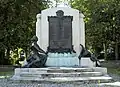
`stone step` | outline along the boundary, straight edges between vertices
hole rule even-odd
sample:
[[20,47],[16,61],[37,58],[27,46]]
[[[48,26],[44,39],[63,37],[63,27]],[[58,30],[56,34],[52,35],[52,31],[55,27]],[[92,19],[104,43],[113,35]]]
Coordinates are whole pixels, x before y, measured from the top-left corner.
[[36,72],[37,73],[66,73],[79,72],[90,72],[95,71],[91,68],[67,68],[61,67],[63,68],[16,68],[15,70],[15,74],[18,74],[22,72],[26,72],[27,74],[27,72],[32,73]]
[[104,75],[100,72],[83,72],[69,73],[29,73],[23,72],[19,74],[21,75],[19,76],[24,77],[43,77],[41,78],[49,77],[47,78],[54,77],[85,77],[96,76],[100,76]]
[[54,73],[66,73],[79,72],[92,72],[93,70],[89,68],[90,69],[86,68],[82,69],[83,68],[79,69],[55,69],[47,70],[47,72]]
[[86,68],[80,68],[64,67],[49,67],[45,68],[17,68],[15,69],[15,73],[11,79],[14,80],[18,80],[18,81],[20,80],[35,81],[52,82],[74,82],[78,81],[83,82],[90,81],[95,82],[99,81],[99,80],[104,82],[105,81],[109,82],[108,81],[112,78],[110,77],[106,77],[107,73],[107,69],[102,67],[98,67]]
[[114,82],[110,83],[103,83],[99,84],[99,86],[103,86],[110,87],[120,87],[120,82]]
[[99,77],[60,77],[50,78],[46,78],[42,79],[38,77],[37,78],[35,77],[25,77],[13,78],[10,79],[14,80],[20,80],[33,81],[38,81],[41,82],[39,81],[44,82],[89,82],[87,81],[94,82],[98,82],[96,83],[103,82],[107,82],[111,81],[112,78],[111,77],[101,76]]
[[65,81],[69,82],[80,81],[101,81],[106,82],[111,80],[113,78],[109,77],[102,76],[100,77],[72,77],[74,78],[70,77],[64,77],[60,78],[58,77],[47,79],[46,81],[59,82],[67,82]]

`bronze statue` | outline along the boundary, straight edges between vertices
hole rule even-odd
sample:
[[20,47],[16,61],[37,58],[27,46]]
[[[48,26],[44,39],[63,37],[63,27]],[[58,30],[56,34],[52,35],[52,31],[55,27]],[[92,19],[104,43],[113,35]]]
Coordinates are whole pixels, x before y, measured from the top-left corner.
[[33,36],[33,38],[31,40],[32,43],[30,56],[27,58],[27,64],[22,67],[25,68],[38,68],[46,66],[45,65],[46,59],[47,61],[47,56],[46,52],[41,49],[37,43],[38,39],[37,36]]
[[86,49],[84,47],[81,43],[80,45],[82,49],[81,52],[78,57],[80,60],[82,56],[83,57],[90,57],[91,61],[95,62],[97,67],[100,66],[100,62],[99,61],[95,55],[91,53]]
[[81,48],[81,52],[78,58],[81,59],[81,57],[91,57],[91,53],[86,49],[84,47],[82,44],[80,44]]

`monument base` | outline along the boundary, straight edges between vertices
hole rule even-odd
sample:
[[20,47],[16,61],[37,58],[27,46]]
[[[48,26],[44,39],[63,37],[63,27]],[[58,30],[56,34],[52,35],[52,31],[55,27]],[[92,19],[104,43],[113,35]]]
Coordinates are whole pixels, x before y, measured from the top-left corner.
[[84,67],[95,67],[95,62],[94,62],[89,58],[91,57],[82,57],[80,61],[80,63],[81,65],[79,66]]
[[64,58],[52,58],[48,57],[46,62],[46,66],[54,67],[58,67],[63,66],[67,67],[71,66],[69,67],[74,66],[79,66],[80,64],[79,63],[79,59],[76,57],[72,57],[66,58],[62,57]]
[[25,81],[23,80],[28,81],[38,81],[43,83],[48,82],[79,82],[77,81],[82,82],[84,82],[85,85],[85,82],[90,82],[88,81],[93,82],[95,83],[99,81],[101,82],[104,81],[106,82],[107,80],[107,82],[112,79],[112,78],[107,75],[107,68],[101,67],[84,68],[79,68],[81,67],[77,68],[69,67],[47,67],[45,68],[16,68],[14,74],[12,78],[9,79],[13,80],[17,81],[15,80],[23,81],[21,80]]
[[49,53],[48,56],[46,63],[46,66],[53,67],[70,67],[79,66],[80,65],[78,57],[77,58],[76,54],[72,53],[74,54],[67,53],[69,54],[65,53],[63,54],[61,53],[57,54],[59,53]]

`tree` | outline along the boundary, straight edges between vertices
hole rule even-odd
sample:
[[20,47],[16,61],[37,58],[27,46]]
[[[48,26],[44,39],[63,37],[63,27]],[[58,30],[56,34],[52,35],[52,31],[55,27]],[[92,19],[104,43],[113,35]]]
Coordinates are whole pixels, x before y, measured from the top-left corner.
[[48,7],[48,3],[44,0],[0,0],[0,26],[1,24],[0,31],[0,57],[2,60],[1,59],[0,64],[10,64],[10,51],[14,51],[15,49],[22,48],[26,51],[27,51],[29,47],[29,43],[30,39],[34,34],[35,36],[35,28],[36,14],[40,12],[41,12],[41,10],[46,8]]
[[92,47],[95,51],[96,53],[99,48],[103,48],[100,50],[103,50],[104,48],[105,54],[105,60],[107,57],[106,58],[107,53],[107,49],[109,44],[115,43],[116,57],[117,60],[118,58],[118,46],[120,33],[119,29],[120,25],[119,26],[120,20],[118,19],[120,19],[118,15],[120,14],[119,12],[120,10],[119,5],[120,1],[118,0],[73,0],[71,3],[73,8],[75,8],[79,10],[85,14],[86,18],[85,17],[86,27],[86,44],[87,42],[86,46]]

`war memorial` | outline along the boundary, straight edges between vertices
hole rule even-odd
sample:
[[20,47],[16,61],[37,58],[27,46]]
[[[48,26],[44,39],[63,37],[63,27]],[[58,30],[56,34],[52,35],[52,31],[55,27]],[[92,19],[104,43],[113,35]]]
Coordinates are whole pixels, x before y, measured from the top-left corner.
[[96,58],[91,56],[90,52],[88,52],[85,48],[85,29],[84,16],[82,13],[75,9],[68,7],[53,7],[55,8],[51,8],[43,10],[40,14],[37,14],[36,19],[37,17],[36,26],[36,34],[31,40],[32,44],[31,48],[31,52],[30,56],[26,59],[27,63],[20,68],[16,68],[14,74],[11,78],[11,80],[16,81],[24,81],[37,82],[43,85],[39,86],[36,87],[88,87],[93,84],[91,87],[102,87],[108,87],[106,86],[100,86],[100,83],[106,83],[111,82],[112,78],[107,74],[107,68],[101,67],[97,67],[99,66],[98,62],[99,62]]

